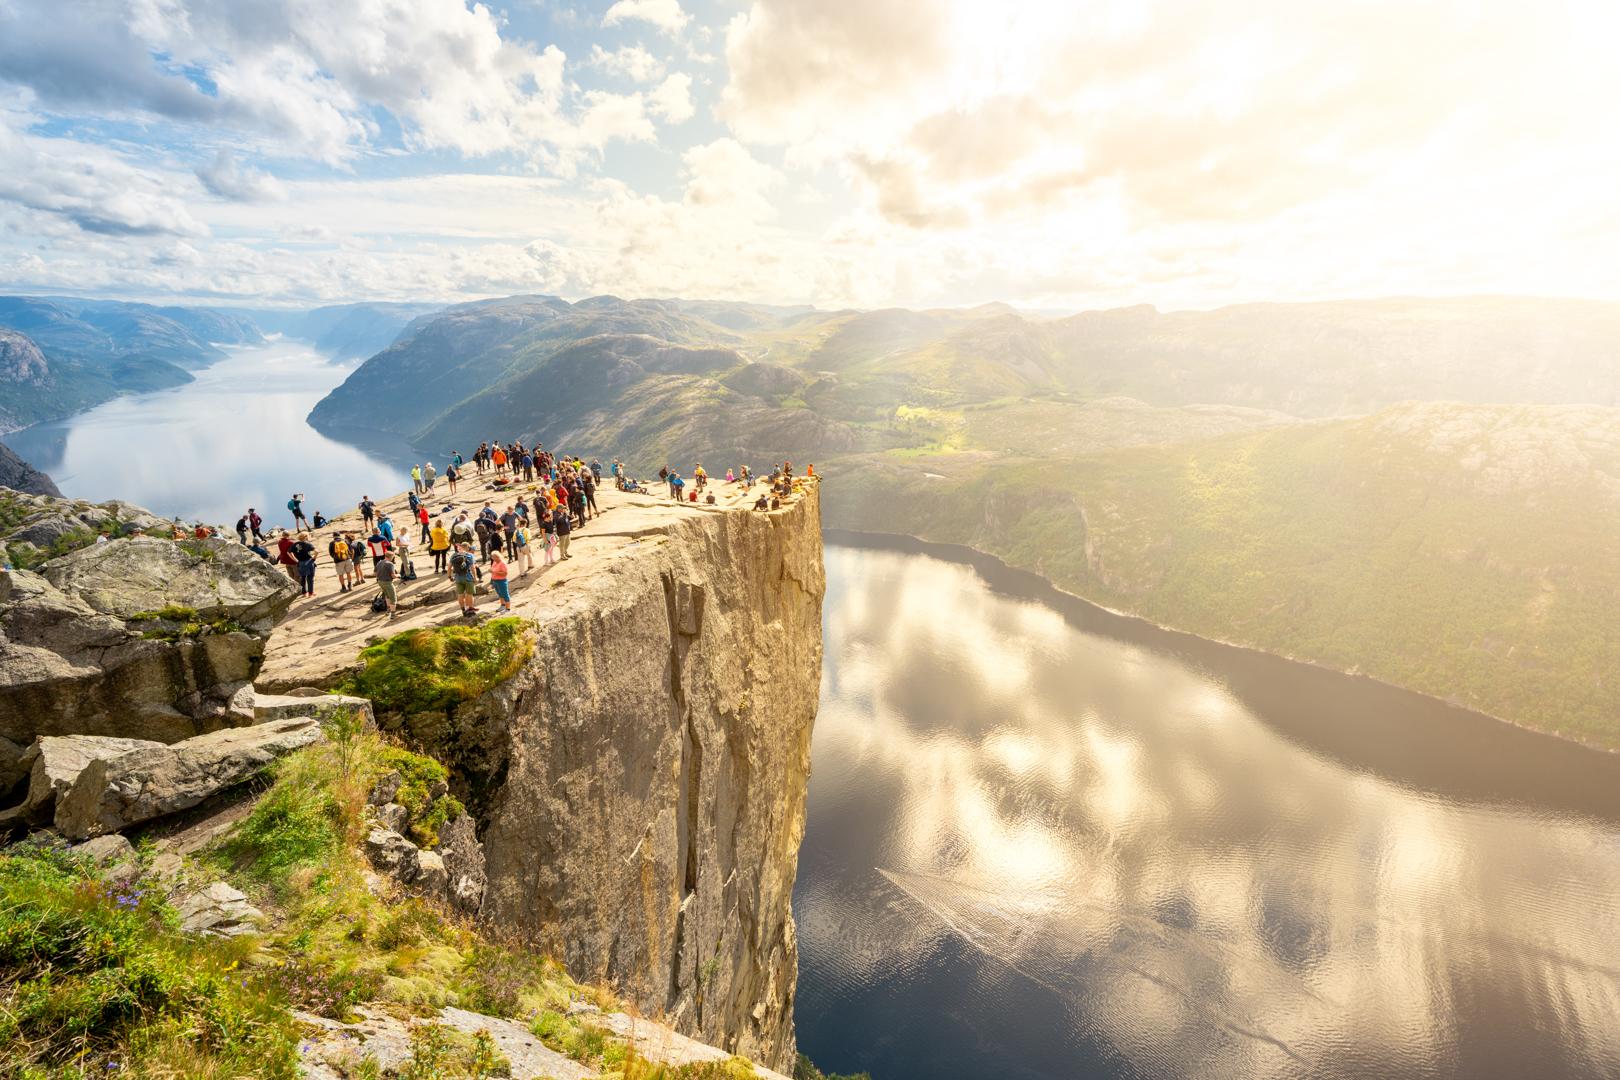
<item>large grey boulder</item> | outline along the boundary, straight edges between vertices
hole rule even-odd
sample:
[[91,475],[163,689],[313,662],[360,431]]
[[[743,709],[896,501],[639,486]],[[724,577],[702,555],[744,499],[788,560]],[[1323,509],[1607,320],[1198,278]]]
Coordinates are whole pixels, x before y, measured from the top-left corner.
[[232,701],[259,670],[269,626],[283,614],[296,590],[288,579],[239,545],[219,542],[179,542],[138,537],[89,546],[46,563],[40,574],[17,570],[0,576],[0,736],[22,746],[41,735],[105,734],[174,742],[251,718]]
[[139,536],[94,545],[53,560],[44,566],[44,576],[63,593],[81,600],[97,611],[126,619],[171,604],[193,609],[204,622],[225,619],[266,633],[285,613],[296,592],[287,576],[237,543],[221,540],[175,541]]
[[133,750],[164,746],[154,741],[106,736],[78,735],[44,737],[35,741],[24,754],[22,764],[29,772],[29,786],[22,805],[22,816],[28,821],[42,823],[52,820],[58,800],[68,792],[74,782],[91,762],[99,758],[115,758]]
[[74,780],[67,794],[57,799],[55,825],[63,835],[77,839],[118,831],[131,825],[196,806],[211,795],[251,777],[282,756],[322,739],[321,725],[310,719],[293,719],[244,728],[224,729],[171,745],[142,747],[113,757],[93,759]]

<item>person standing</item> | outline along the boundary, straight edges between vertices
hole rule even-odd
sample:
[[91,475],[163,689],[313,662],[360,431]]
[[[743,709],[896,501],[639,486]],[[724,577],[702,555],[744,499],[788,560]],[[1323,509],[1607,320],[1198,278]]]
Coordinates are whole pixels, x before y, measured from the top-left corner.
[[286,531],[282,531],[277,542],[277,562],[283,567],[289,578],[295,582],[299,580],[297,568],[297,560],[290,554],[295,540]]
[[450,571],[458,603],[464,616],[476,615],[475,592],[476,588],[475,573],[476,560],[466,546],[458,544],[449,561]]
[[371,529],[375,515],[375,504],[370,500],[368,495],[363,495],[358,507],[366,528]]
[[348,546],[341,533],[333,533],[328,549],[340,582],[340,592],[345,593],[350,590],[352,577],[351,557]]
[[262,544],[265,538],[262,531],[263,521],[262,517],[258,514],[254,508],[249,508],[248,515],[248,519],[252,537],[256,541]]
[[453,496],[457,493],[457,484],[460,477],[459,465],[452,463],[447,465],[445,475],[450,495]]
[[508,578],[508,566],[499,547],[492,548],[489,560],[489,573],[491,585],[498,597],[502,611],[511,611],[510,594]]
[[298,581],[300,585],[302,596],[313,597],[316,568],[316,548],[309,540],[308,533],[300,533],[296,542],[290,547],[290,552],[295,560]]
[[377,527],[377,530],[388,543],[392,545],[396,537],[395,531],[390,517],[387,513],[383,513],[380,517]]
[[599,476],[590,471],[588,471],[582,475],[582,487],[585,502],[590,512],[590,517],[594,518],[600,516],[600,511],[597,506],[595,497]]
[[248,545],[249,533],[249,517],[245,514],[240,517],[235,526],[235,531],[240,543],[244,545]]
[[397,575],[392,553],[385,553],[375,566],[375,576],[381,595],[384,597],[390,620],[397,616],[397,587],[395,583]]
[[423,476],[420,464],[412,465],[410,473],[413,483],[412,493],[417,494],[422,493],[425,489],[423,485]]
[[389,543],[379,530],[374,530],[372,534],[367,541],[367,547],[372,559],[374,573],[384,557],[390,549]]
[[428,462],[423,467],[422,474],[424,489],[424,493],[431,494],[437,475],[436,471],[432,463]]
[[296,493],[288,500],[287,508],[293,515],[295,528],[308,529],[308,523],[302,508],[303,493]]
[[573,528],[569,513],[565,510],[561,510],[553,515],[553,521],[556,532],[560,559],[566,559],[571,558],[569,551],[570,538]]
[[516,547],[515,536],[519,521],[518,514],[509,506],[500,517],[500,523],[508,558],[516,558]]
[[430,523],[430,516],[426,505],[423,504],[418,507],[416,512],[418,521],[421,528],[421,542],[426,543],[431,539],[429,521]]
[[518,574],[525,575],[534,568],[529,537],[529,530],[526,522],[520,522],[517,527],[514,539],[516,547],[516,560],[521,568]]
[[448,573],[447,560],[451,545],[448,531],[444,527],[441,520],[435,519],[429,532],[429,547],[434,559],[434,573]]
[[356,533],[347,533],[344,538],[348,546],[351,558],[351,569],[354,585],[362,584],[366,580],[363,570],[363,564],[366,548]]

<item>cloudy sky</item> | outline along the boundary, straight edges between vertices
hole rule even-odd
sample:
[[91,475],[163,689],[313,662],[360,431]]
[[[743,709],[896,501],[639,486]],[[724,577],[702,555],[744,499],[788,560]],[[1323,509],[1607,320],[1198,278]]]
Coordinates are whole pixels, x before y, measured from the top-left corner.
[[700,297],[855,306],[967,304],[997,299],[1034,307],[1076,308],[1147,302],[1170,308],[1262,299],[1503,292],[1620,298],[1620,6],[1609,0],[1221,0],[602,0],[0,0],[0,289],[267,304],[378,298],[451,300],[519,292]]

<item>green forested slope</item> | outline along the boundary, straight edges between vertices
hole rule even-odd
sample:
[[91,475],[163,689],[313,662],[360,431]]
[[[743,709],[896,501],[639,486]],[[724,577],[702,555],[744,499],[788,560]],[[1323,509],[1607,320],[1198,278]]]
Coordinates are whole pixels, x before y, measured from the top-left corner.
[[836,475],[825,491],[828,517],[847,524],[972,545],[1039,572],[1088,598],[1174,627],[1363,673],[1590,744],[1620,749],[1620,490],[1620,410],[1592,407],[1403,405],[1366,418],[1294,425],[1198,441],[1144,446],[1067,458],[976,463],[936,481],[949,459],[860,463],[852,476]]

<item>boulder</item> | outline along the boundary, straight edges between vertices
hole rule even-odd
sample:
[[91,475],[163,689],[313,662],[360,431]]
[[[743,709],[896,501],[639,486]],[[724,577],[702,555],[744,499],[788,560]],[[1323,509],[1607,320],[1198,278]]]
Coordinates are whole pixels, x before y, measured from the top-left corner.
[[227,620],[266,633],[284,616],[297,590],[287,576],[239,544],[222,540],[177,542],[138,535],[84,548],[48,562],[43,571],[48,581],[65,594],[84,602],[96,611],[125,619],[173,604],[194,610],[203,622]]
[[0,736],[22,745],[40,735],[107,734],[174,742],[249,718],[232,704],[262,663],[265,635],[296,592],[290,581],[238,545],[219,542],[178,542],[135,536],[87,547],[47,562],[40,574],[19,571],[3,574],[7,587],[0,601]]
[[435,850],[442,860],[447,874],[447,897],[452,906],[467,914],[476,914],[481,908],[487,881],[483,848],[476,835],[474,820],[469,814],[461,814],[441,826],[438,831],[439,842]]
[[201,889],[184,895],[177,899],[175,905],[181,918],[181,929],[188,933],[227,937],[257,932],[267,917],[247,901],[245,894],[223,882],[216,881]]
[[84,839],[195,806],[213,794],[253,776],[281,756],[322,739],[321,725],[311,719],[294,719],[242,728],[224,729],[168,746],[147,746],[107,759],[94,759],[77,776],[67,794],[57,800],[55,825],[65,836]]
[[384,827],[403,836],[409,825],[409,813],[406,807],[400,804],[391,802],[375,808],[378,822]]
[[161,747],[162,743],[146,740],[88,735],[42,737],[34,742],[24,754],[21,765],[29,770],[30,783],[22,806],[23,816],[31,821],[44,822],[52,819],[57,803],[92,761],[102,758],[115,758],[133,750]]
[[111,882],[125,884],[133,882],[139,875],[140,870],[137,860],[135,848],[127,838],[116,834],[111,834],[97,837],[75,846],[72,850],[91,859],[104,878]]
[[423,895],[433,899],[444,899],[446,895],[448,877],[444,861],[440,854],[434,851],[419,851],[417,856],[418,864],[417,872],[412,883],[414,889]]
[[340,717],[357,713],[361,715],[363,727],[375,730],[375,720],[371,702],[367,698],[333,694],[306,695],[298,694],[279,695],[256,693],[253,699],[253,714],[256,722],[261,723],[289,718],[306,717],[315,719],[324,724]]
[[397,770],[393,770],[379,778],[369,797],[369,802],[375,806],[381,806],[393,801],[403,783],[403,777]]
[[23,763],[24,747],[0,735],[0,798],[29,774],[28,766]]
[[378,872],[385,874],[404,884],[412,883],[418,874],[420,850],[402,835],[390,829],[380,828],[371,829],[365,842],[365,850],[369,861]]

